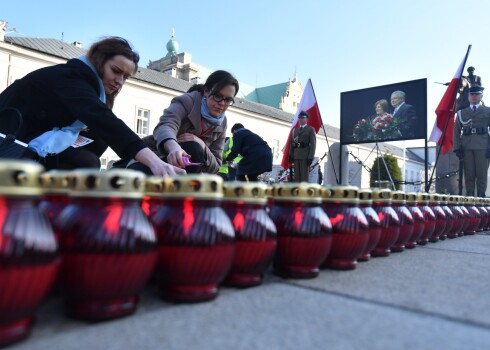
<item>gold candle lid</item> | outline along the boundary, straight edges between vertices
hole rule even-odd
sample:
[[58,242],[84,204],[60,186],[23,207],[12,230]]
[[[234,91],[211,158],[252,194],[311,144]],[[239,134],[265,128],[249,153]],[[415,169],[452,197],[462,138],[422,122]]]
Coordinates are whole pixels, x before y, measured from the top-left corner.
[[67,195],[69,192],[69,178],[73,172],[64,170],[50,170],[45,172],[40,175],[40,184],[44,189],[44,193],[49,194],[54,194]]
[[102,172],[96,169],[77,169],[72,171],[69,180],[70,196],[77,197],[105,197],[130,198],[139,199],[143,197],[143,192],[145,184],[145,174],[138,171],[127,169],[113,169]]
[[372,201],[373,195],[373,191],[369,188],[360,188],[358,192],[358,196],[360,204],[372,204],[373,200]]
[[415,192],[407,192],[406,195],[406,202],[410,204],[417,204],[417,193]]
[[300,183],[286,183],[280,184],[273,186],[272,195],[275,201],[300,201],[312,203],[321,203],[320,192],[322,188],[321,185],[312,183],[302,182]]
[[390,189],[372,188],[372,200],[378,202],[391,203],[391,191]]
[[233,182],[225,182],[223,186],[224,196],[224,201],[232,202],[239,201],[252,204],[266,204],[267,201],[266,194],[269,187],[265,184],[258,182],[249,182],[235,181]]
[[431,193],[429,196],[429,202],[432,203],[436,204],[440,204],[441,197],[440,194],[436,193]]
[[417,195],[417,202],[421,204],[429,204],[430,198],[430,197],[429,193],[423,192],[418,192]]
[[475,202],[475,197],[471,196],[467,196],[465,197],[464,198],[464,203],[467,204],[473,204],[474,206]]
[[392,191],[391,193],[392,203],[402,204],[406,204],[406,193],[403,191],[398,190],[396,191]]
[[441,204],[445,204],[446,206],[448,203],[449,197],[450,196],[446,194],[442,194],[440,195],[441,203]]
[[322,193],[322,199],[327,202],[337,202],[359,204],[359,188],[354,186],[333,186],[328,188],[329,192],[327,196],[325,192]]
[[43,190],[40,186],[39,179],[40,174],[45,170],[40,164],[33,161],[5,159],[0,159],[0,196],[20,197],[25,196],[39,196],[43,194]]
[[164,178],[157,176],[148,176],[145,180],[145,184],[144,195],[146,196],[155,197],[159,197],[161,196],[163,192],[165,187]]
[[453,195],[449,195],[448,198],[448,203],[452,205],[456,205],[459,204],[459,199],[458,197],[460,196]]
[[181,175],[169,177],[166,177],[164,182],[165,186],[162,196],[164,198],[185,198],[190,197],[196,199],[223,199],[223,180],[219,175],[205,174],[189,174],[187,175]]

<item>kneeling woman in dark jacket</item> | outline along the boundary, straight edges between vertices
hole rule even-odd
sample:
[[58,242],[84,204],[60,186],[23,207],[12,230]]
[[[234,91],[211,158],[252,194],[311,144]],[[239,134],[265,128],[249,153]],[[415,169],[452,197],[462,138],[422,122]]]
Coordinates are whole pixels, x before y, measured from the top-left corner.
[[[160,160],[123,121],[115,116],[111,110],[116,96],[129,76],[136,74],[139,56],[125,39],[117,37],[109,37],[92,45],[87,55],[76,59],[71,59],[67,63],[39,69],[16,81],[0,94],[0,110],[11,107],[18,109],[23,117],[24,122],[16,138],[28,144],[24,157],[32,158],[41,162],[48,169],[71,169],[79,167],[100,167],[100,157],[109,145],[121,158],[133,158],[148,166],[153,174],[162,176],[186,172]],[[82,147],[75,148],[71,146],[80,135],[94,141]]]
[[234,142],[230,153],[224,161],[231,161],[240,154],[243,157],[238,164],[237,171],[237,179],[241,181],[258,181],[258,176],[265,172],[272,171],[272,151],[266,142],[259,136],[247,129],[246,130],[242,124],[238,123],[231,128]]

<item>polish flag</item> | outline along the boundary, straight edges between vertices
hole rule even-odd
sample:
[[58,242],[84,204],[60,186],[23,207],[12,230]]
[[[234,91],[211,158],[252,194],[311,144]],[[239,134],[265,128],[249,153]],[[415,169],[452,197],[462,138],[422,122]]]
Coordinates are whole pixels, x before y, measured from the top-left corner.
[[454,117],[456,109],[456,97],[459,88],[464,67],[472,46],[470,45],[464,58],[460,65],[435,111],[437,116],[429,140],[435,142],[440,145],[442,154],[444,154],[452,150],[453,146]]
[[289,163],[290,143],[292,136],[293,129],[299,127],[299,120],[298,116],[301,111],[309,112],[309,117],[307,121],[307,125],[314,127],[316,134],[322,126],[322,121],[320,113],[310,78],[307,83],[302,96],[293,120],[292,124],[284,150],[281,166],[285,169],[289,169]]

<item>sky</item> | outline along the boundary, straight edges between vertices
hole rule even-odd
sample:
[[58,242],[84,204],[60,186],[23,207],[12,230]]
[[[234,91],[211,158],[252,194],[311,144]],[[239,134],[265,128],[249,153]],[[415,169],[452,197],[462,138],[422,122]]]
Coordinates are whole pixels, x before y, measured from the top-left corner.
[[[345,0],[341,1],[313,0],[250,0],[246,2],[234,2],[218,0],[198,1],[105,1],[61,2],[57,0],[18,0],[2,3],[0,18],[8,22],[9,30],[6,35],[62,39],[67,42],[79,41],[86,48],[103,36],[116,35],[129,39],[141,55],[140,66],[146,67],[149,60],[156,60],[166,55],[166,45],[174,28],[180,51],[190,53],[194,62],[215,70],[225,68],[246,84],[259,87],[285,82],[296,74],[303,86],[311,78],[324,124],[340,127],[340,96],[342,92],[425,78],[427,82],[428,136],[435,121],[435,110],[447,87],[436,83],[450,81],[463,58],[469,44],[473,46],[466,66],[475,66],[475,74],[482,76],[483,87],[490,78],[490,45],[488,38],[490,22],[485,19],[490,11],[490,1],[478,0],[467,2],[448,0],[413,0],[409,1],[363,0]],[[408,146],[423,146],[423,141],[409,141]]]

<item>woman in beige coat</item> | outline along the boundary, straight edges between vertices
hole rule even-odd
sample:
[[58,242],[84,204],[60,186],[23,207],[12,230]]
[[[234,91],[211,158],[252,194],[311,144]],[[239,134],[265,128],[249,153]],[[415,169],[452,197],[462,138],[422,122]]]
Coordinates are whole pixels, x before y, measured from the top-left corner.
[[[187,93],[174,98],[169,106],[164,112],[152,135],[143,139],[151,149],[170,164],[181,168],[185,168],[188,173],[217,173],[222,163],[222,154],[224,147],[227,124],[225,113],[228,107],[234,104],[234,99],[239,89],[238,81],[228,72],[221,70],[212,73],[208,78],[205,83],[192,86]],[[129,167],[143,170],[139,165]],[[200,165],[185,166],[189,162]]]

